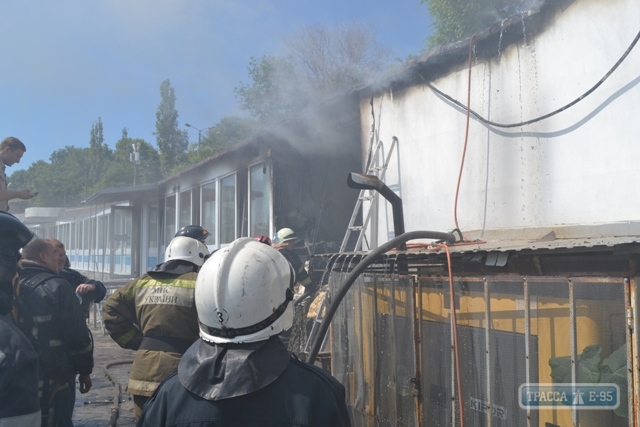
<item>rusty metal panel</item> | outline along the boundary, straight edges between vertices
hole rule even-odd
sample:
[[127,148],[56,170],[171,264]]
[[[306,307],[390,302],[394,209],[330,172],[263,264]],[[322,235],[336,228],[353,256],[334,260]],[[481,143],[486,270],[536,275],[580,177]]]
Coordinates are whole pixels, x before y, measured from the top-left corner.
[[[346,387],[348,401],[353,409],[355,426],[379,426],[394,425],[444,427],[456,427],[464,416],[465,425],[481,425],[493,427],[569,425],[619,427],[637,424],[636,395],[638,376],[629,377],[627,366],[637,366],[630,344],[637,339],[627,326],[628,317],[629,284],[619,277],[527,277],[518,275],[473,277],[454,277],[454,303],[451,307],[447,278],[440,276],[407,276],[392,274],[366,273],[358,279],[339,308],[332,327],[332,371]],[[624,404],[616,410],[556,409],[533,410],[520,407],[518,401],[519,385],[531,383],[597,382],[602,381],[619,383]],[[462,389],[458,392],[452,343],[454,328],[458,334]],[[333,272],[331,282],[333,287],[339,286],[344,273]],[[453,307],[458,315],[456,329],[450,322]],[[460,415],[456,400],[463,399],[464,413]]]

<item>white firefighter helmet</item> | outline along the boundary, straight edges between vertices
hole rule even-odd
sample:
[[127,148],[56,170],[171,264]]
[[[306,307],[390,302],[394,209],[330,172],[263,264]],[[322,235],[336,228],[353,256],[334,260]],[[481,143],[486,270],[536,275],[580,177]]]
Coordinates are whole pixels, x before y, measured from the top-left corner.
[[298,238],[295,232],[295,231],[290,228],[282,228],[277,232],[275,237],[274,239],[274,243],[278,244],[283,243],[290,241],[294,241],[299,239]]
[[200,326],[200,335],[204,341],[219,343],[246,343],[264,340],[289,329],[293,322],[293,286],[295,282],[295,273],[286,258],[275,249],[251,238],[241,238],[214,253],[201,268],[196,281],[195,292],[195,300]]
[[201,267],[209,255],[209,252],[206,246],[198,240],[190,237],[179,236],[173,238],[166,249],[165,254],[165,261],[174,260],[185,260]]

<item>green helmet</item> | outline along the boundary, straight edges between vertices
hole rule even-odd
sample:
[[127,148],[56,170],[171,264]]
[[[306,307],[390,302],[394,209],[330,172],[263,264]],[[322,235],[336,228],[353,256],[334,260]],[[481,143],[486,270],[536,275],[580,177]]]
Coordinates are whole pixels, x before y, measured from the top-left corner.
[[294,231],[290,228],[281,228],[277,233],[274,239],[275,243],[285,243],[285,242],[298,240],[298,237]]

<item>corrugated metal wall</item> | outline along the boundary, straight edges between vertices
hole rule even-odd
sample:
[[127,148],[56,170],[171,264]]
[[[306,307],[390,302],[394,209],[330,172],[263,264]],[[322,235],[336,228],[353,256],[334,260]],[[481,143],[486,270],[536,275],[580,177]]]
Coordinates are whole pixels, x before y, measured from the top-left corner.
[[[361,275],[338,308],[331,330],[332,374],[345,385],[357,426],[421,426],[440,427],[461,425],[452,339],[457,335],[465,426],[629,426],[629,415],[631,351],[631,335],[626,315],[630,300],[629,281],[619,277],[553,277],[495,276],[454,278],[454,288],[457,328],[452,328],[449,283],[446,277],[376,273]],[[565,384],[572,383],[616,383],[620,389],[620,405],[615,409],[568,409],[562,406],[546,409],[528,409],[521,404],[520,385],[534,383]],[[334,293],[347,273],[334,270],[329,279],[330,288]]]

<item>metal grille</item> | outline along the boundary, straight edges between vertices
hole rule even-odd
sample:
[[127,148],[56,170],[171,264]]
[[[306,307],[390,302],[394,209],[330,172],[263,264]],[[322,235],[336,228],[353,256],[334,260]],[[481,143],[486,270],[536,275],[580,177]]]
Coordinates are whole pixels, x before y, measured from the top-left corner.
[[[455,278],[454,285],[462,390],[457,390],[455,370],[448,278],[439,277],[375,273],[360,276],[341,304],[331,325],[332,373],[344,384],[357,426],[407,426],[452,427],[461,425],[457,399],[461,394],[466,426],[605,426],[614,427],[631,425],[629,419],[632,383],[628,368],[632,366],[630,330],[627,326],[627,308],[630,304],[629,281],[623,278],[490,276]],[[622,404],[614,410],[523,409],[519,403],[519,388],[521,384],[542,383],[560,384],[614,382],[620,386]],[[330,290],[335,291],[347,274],[335,271],[329,278]]]

